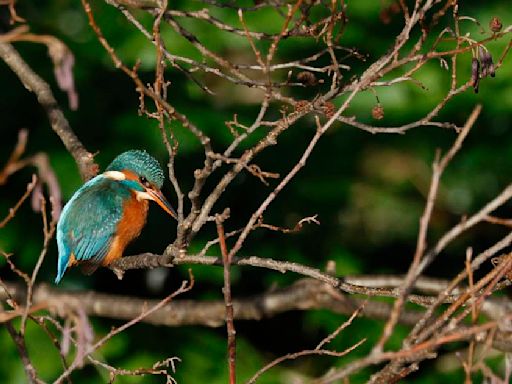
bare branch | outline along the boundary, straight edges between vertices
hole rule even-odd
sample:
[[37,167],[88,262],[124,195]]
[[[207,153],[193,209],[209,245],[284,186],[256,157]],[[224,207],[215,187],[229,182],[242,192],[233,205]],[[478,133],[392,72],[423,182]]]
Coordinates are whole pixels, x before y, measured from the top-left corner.
[[94,162],[93,155],[87,151],[72,130],[67,120],[54,97],[48,84],[30,68],[11,44],[0,42],[0,56],[12,70],[16,73],[20,80],[27,89],[35,93],[39,102],[47,112],[50,123],[54,131],[60,138],[69,152],[73,157],[80,171],[82,178],[86,180],[96,175],[98,168]]

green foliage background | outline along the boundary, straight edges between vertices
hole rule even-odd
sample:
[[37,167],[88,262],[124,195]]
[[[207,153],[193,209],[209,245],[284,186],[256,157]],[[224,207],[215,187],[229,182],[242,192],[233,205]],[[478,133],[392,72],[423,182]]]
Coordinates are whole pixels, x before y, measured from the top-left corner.
[[[322,226],[308,226],[295,236],[262,231],[253,232],[242,253],[298,262],[321,268],[330,260],[335,260],[339,275],[355,274],[404,273],[413,254],[418,226],[429,184],[430,166],[437,148],[446,149],[454,139],[454,132],[434,127],[415,128],[404,135],[373,135],[339,124],[324,136],[305,167],[266,212],[266,222],[291,227],[302,217],[317,214]],[[114,67],[89,27],[79,0],[20,1],[17,5],[18,12],[27,19],[33,33],[56,35],[65,42],[75,55],[75,80],[80,99],[79,111],[68,111],[66,96],[58,91],[45,47],[28,43],[15,44],[27,62],[50,83],[74,130],[103,167],[122,150],[145,147],[165,164],[166,153],[155,121],[137,115],[138,98],[131,81]],[[512,68],[509,56],[494,79],[483,79],[478,95],[469,90],[448,103],[438,118],[462,125],[476,103],[483,103],[483,112],[464,146],[444,176],[429,235],[430,245],[466,213],[471,213],[509,184],[512,165]],[[122,368],[146,367],[169,356],[181,357],[175,376],[179,383],[227,383],[225,330],[196,327],[165,328],[139,324],[112,339],[96,356]],[[237,321],[238,371],[241,383],[274,357],[313,347],[347,318],[327,311],[296,312],[257,321]],[[4,64],[0,63],[0,112],[1,118],[0,165],[5,162],[21,127],[30,129],[28,152],[46,151],[58,176],[65,200],[82,184],[74,162],[50,127],[46,115],[35,99]],[[170,70],[165,75],[171,82],[169,102],[212,137],[214,149],[224,148],[232,138],[224,123],[236,113],[242,123],[255,118],[258,107],[250,90],[207,78],[218,95],[210,97],[177,71]],[[441,100],[449,88],[449,73],[433,60],[416,75],[428,89],[405,84],[376,90],[386,114],[379,124],[392,126],[419,119]],[[380,21],[381,2],[369,0],[348,1],[349,24],[341,43],[368,55],[367,63],[349,60],[356,75],[389,48],[403,21],[396,15],[388,25]],[[339,366],[367,353],[379,334],[383,323],[360,318],[334,341],[332,347],[341,350],[365,337],[369,340],[356,351],[343,359],[313,357],[282,364],[262,377],[260,383],[290,382],[295,374],[320,375],[333,365]],[[129,271],[121,282],[107,269],[87,277],[72,269],[66,276],[61,287],[157,298],[177,288],[188,272],[185,266],[168,271],[164,283],[152,288],[148,283],[148,272]],[[141,59],[140,77],[151,82],[155,58],[154,47],[114,9],[101,1],[93,2],[98,23],[123,60],[130,65]],[[40,217],[26,203],[11,223],[0,232],[0,249],[10,252],[18,266],[28,272],[34,267],[42,242]],[[314,133],[314,121],[307,119],[289,129],[275,146],[255,159],[262,169],[283,174],[297,161]],[[232,214],[227,229],[240,227],[272,188],[245,174],[239,176],[216,207],[230,206]],[[478,227],[451,247],[428,269],[428,275],[448,278],[463,267],[464,249],[471,244],[477,252],[496,242],[505,231],[490,225]],[[233,289],[236,297],[247,296],[296,281],[298,276],[248,268],[233,268]],[[161,252],[173,239],[175,227],[161,211],[152,207],[148,224],[141,237],[128,249],[129,254],[145,251]],[[245,39],[234,37],[204,24],[187,25],[204,43],[223,55],[246,62],[253,59]],[[28,339],[29,351],[42,378],[52,382],[62,369],[57,352],[42,331],[31,324]],[[177,124],[174,128],[181,144],[176,167],[183,188],[187,191],[193,181],[193,170],[203,164],[201,145]],[[0,382],[21,383],[26,381],[18,354],[4,327],[0,327]],[[504,25],[512,24],[510,3],[503,1],[461,1],[460,13],[476,18],[485,28],[493,15],[500,16]],[[222,271],[215,267],[192,266],[197,286],[186,297],[206,300],[221,299]],[[462,370],[436,361],[426,363],[404,383],[462,382]],[[33,170],[26,169],[12,177],[0,190],[0,218],[5,214],[23,192]],[[375,123],[370,114],[376,98],[370,91],[358,95],[348,113],[367,123]],[[175,54],[201,59],[193,47],[168,28],[164,28],[165,45]],[[247,22],[257,30],[272,32],[280,29],[280,20],[273,11],[255,13]],[[73,375],[74,383],[108,382],[108,375],[89,366]],[[53,243],[38,279],[53,285],[56,263],[56,247]],[[279,50],[280,58],[299,57],[313,48],[290,39]],[[109,319],[91,319],[98,336],[122,322]],[[191,251],[200,249],[215,234],[212,226],[204,230],[191,246]],[[470,77],[470,53],[459,56],[460,81]],[[162,383],[162,378],[145,377],[119,378],[118,383]],[[496,61],[510,38],[487,44]],[[171,1],[172,8],[199,9],[204,6],[201,2]],[[290,91],[290,95],[310,100],[318,89]],[[218,8],[215,15],[239,23],[235,12]],[[408,329],[400,327],[388,347],[397,347]],[[462,22],[462,29],[481,39],[478,27],[469,22]],[[0,9],[0,26],[4,32],[9,29],[6,9]],[[1,279],[16,279],[1,258]],[[352,377],[354,383],[364,382],[371,371],[365,370]],[[152,19],[142,11],[136,13],[148,27]],[[169,183],[163,191],[173,202],[173,192]],[[440,30],[450,21],[446,18],[439,26]],[[497,368],[503,363],[499,358],[493,363]]]

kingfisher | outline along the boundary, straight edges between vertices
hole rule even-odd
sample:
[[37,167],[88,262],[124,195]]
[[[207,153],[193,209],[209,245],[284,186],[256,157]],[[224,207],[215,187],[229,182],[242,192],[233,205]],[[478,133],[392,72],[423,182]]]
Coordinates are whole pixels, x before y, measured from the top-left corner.
[[145,151],[139,150],[131,150],[121,154],[114,159],[104,172],[88,181],[78,189],[64,207],[57,225],[58,267],[55,283],[59,283],[68,267],[79,264],[85,274],[91,274],[100,266],[106,266],[121,257],[126,246],[139,235],[146,221],[149,201],[154,201],[165,211],[176,219],[176,213],[161,191],[164,180],[164,174],[158,161]]

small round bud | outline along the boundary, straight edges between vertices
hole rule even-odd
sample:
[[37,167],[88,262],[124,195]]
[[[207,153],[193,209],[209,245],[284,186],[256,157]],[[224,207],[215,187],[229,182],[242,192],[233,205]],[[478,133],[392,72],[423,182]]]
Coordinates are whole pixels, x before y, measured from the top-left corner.
[[496,33],[501,31],[502,27],[502,23],[500,19],[498,17],[494,16],[489,23],[489,26],[492,32]]
[[381,104],[376,104],[372,109],[372,117],[377,120],[379,120],[383,119],[384,115],[384,109]]

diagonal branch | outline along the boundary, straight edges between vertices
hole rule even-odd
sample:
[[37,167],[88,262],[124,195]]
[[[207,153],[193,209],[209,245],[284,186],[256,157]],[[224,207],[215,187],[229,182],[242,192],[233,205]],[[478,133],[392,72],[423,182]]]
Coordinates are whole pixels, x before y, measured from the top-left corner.
[[69,152],[73,157],[79,169],[82,178],[86,180],[96,175],[98,171],[98,168],[94,161],[93,155],[87,151],[73,131],[69,123],[54,97],[50,87],[40,76],[33,71],[14,48],[11,44],[0,42],[0,56],[6,63],[16,74],[27,89],[36,94],[38,101],[45,110],[48,116],[53,130],[60,138]]
[[426,248],[426,240],[429,224],[438,190],[441,177],[447,166],[461,147],[462,143],[473,126],[482,109],[481,105],[477,105],[469,116],[463,129],[460,133],[452,146],[449,150],[440,160],[436,158],[433,165],[433,171],[431,184],[423,215],[420,219],[420,226],[416,249],[413,259],[408,271],[406,279],[400,289],[400,294],[394,305],[394,309],[388,321],[385,326],[379,342],[375,346],[375,350],[382,350],[386,341],[389,339],[396,324],[400,312],[413,285],[414,280],[420,275],[422,271],[420,263]]

